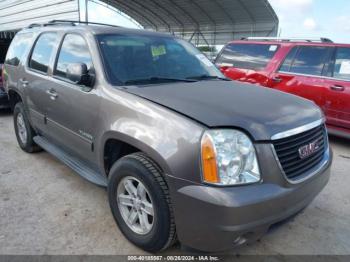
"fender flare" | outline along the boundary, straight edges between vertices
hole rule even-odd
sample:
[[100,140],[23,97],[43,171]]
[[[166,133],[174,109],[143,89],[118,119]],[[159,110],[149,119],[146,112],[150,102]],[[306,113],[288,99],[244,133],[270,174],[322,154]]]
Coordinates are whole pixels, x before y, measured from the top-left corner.
[[153,148],[139,140],[124,133],[122,133],[118,131],[106,131],[102,136],[99,152],[99,162],[104,164],[102,164],[102,166],[105,171],[104,160],[104,151],[107,140],[114,139],[130,145],[138,149],[142,152],[144,153],[156,162],[160,167],[164,173],[164,175],[167,174],[171,174],[170,169],[166,161],[162,155]]

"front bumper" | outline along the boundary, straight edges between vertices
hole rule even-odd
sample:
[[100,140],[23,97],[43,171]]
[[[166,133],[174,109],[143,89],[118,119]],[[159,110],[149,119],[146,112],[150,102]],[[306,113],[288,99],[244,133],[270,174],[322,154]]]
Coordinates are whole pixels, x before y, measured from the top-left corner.
[[[314,175],[305,182],[298,184],[291,184],[284,177],[275,159],[263,160],[261,167],[264,180],[261,184],[233,187],[213,187],[195,184],[169,176],[168,180],[171,191],[173,203],[178,236],[182,244],[195,249],[210,252],[217,252],[231,249],[235,246],[248,242],[255,241],[265,234],[272,225],[285,219],[297,213],[307,206],[321,191],[329,181],[332,158],[332,153],[330,153],[328,162]],[[272,155],[268,153],[270,147],[259,146],[258,151],[265,151],[265,157]]]
[[7,93],[6,93],[1,90],[0,91],[0,109],[2,109],[9,108],[10,106],[10,105]]

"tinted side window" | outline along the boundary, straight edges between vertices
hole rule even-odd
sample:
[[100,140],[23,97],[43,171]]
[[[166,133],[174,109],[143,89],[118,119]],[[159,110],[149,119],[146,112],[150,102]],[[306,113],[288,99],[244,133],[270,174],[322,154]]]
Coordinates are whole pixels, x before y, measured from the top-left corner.
[[336,54],[334,68],[333,73],[333,77],[341,79],[350,80],[350,48],[338,48]]
[[235,67],[245,69],[259,70],[263,70],[268,64],[271,60],[277,51],[279,46],[278,45],[262,44],[228,44],[215,63],[220,64],[229,64]]
[[16,66],[18,66],[21,61],[22,60],[25,53],[27,51],[31,44],[32,40],[32,34],[30,33],[25,33],[23,34],[17,34],[13,40],[7,53],[5,64]]
[[304,46],[299,48],[298,52],[295,58],[293,64],[290,69],[290,72],[303,74],[321,76],[326,63],[328,58],[330,54],[331,48],[327,47],[318,47]]
[[298,50],[298,47],[294,47],[288,54],[283,63],[280,69],[280,71],[289,72],[291,68],[291,66],[294,60],[296,54]]
[[43,33],[39,38],[36,43],[29,63],[29,67],[36,70],[46,73],[48,69],[50,61],[51,56],[55,46],[56,45],[57,37],[56,33]]
[[65,38],[61,48],[56,68],[54,74],[62,77],[66,78],[66,70],[68,65],[74,63],[85,63],[90,71],[92,67],[92,59],[90,54],[89,49],[85,41],[81,36],[74,34],[68,34]]

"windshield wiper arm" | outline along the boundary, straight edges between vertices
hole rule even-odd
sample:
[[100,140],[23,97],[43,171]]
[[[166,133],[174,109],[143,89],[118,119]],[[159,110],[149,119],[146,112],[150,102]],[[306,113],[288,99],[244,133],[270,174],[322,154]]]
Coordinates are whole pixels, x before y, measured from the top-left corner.
[[164,81],[175,82],[197,82],[197,80],[193,79],[172,78],[160,77],[149,77],[151,78],[137,79],[129,80],[124,82],[124,84],[128,85],[129,84],[146,83],[155,83]]
[[216,76],[206,75],[200,75],[198,76],[189,77],[186,79],[201,80],[207,80],[216,79],[226,81],[233,81],[225,77]]

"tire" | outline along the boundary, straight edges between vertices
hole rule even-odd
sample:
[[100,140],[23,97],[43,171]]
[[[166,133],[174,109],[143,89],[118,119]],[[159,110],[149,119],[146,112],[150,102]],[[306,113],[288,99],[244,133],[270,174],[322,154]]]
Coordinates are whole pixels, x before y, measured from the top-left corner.
[[15,105],[14,110],[14,126],[17,140],[19,145],[22,150],[28,153],[32,153],[41,151],[41,149],[38,145],[37,146],[33,140],[33,139],[36,135],[35,131],[33,129],[30,124],[24,109],[23,103],[21,102],[20,102]]
[[[168,187],[161,170],[152,160],[142,153],[136,153],[122,158],[114,164],[110,172],[108,187],[108,196],[110,205],[114,218],[120,229],[126,238],[135,245],[144,250],[150,252],[156,252],[164,250],[173,245],[176,241],[176,232],[173,211],[170,199]],[[145,200],[141,202],[141,207],[137,207],[137,199],[132,206],[123,206],[124,199],[128,199],[126,203],[131,204],[128,202],[132,197],[128,190],[124,185],[129,182],[133,183],[133,190],[137,188],[137,195],[138,195],[140,184],[145,187],[145,193],[139,195],[146,195]],[[135,217],[129,214],[137,212],[138,216],[135,221],[135,226],[129,226],[126,217]],[[142,209],[142,204],[146,202],[153,206],[153,216],[146,212],[146,208]],[[148,226],[143,227],[141,221],[146,213],[146,220],[143,224]],[[152,223],[151,228],[149,226]]]

